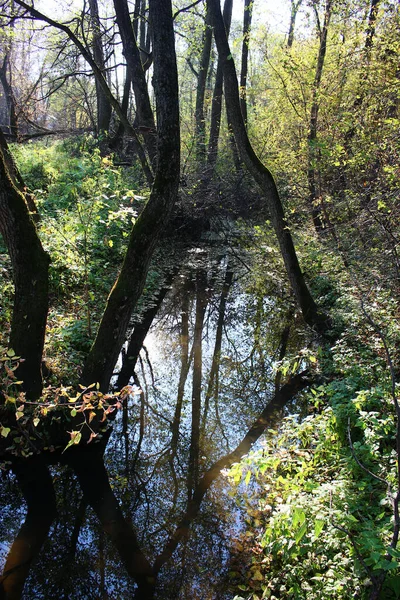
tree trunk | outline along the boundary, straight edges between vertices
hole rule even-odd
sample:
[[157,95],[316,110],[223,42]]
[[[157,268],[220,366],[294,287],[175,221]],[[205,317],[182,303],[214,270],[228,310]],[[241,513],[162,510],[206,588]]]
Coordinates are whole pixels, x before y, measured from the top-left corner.
[[99,382],[102,390],[107,391],[114,367],[121,349],[132,312],[143,290],[150,261],[157,243],[177,197],[180,173],[180,143],[178,83],[171,4],[169,0],[151,0],[150,5],[150,15],[153,31],[154,75],[153,79],[156,97],[158,132],[158,157],[155,178],[150,198],[133,228],[124,262],[119,276],[110,294],[98,331],[97,336],[85,364],[82,376],[82,382]]
[[41,367],[48,307],[48,275],[49,257],[43,249],[24,197],[18,190],[13,183],[7,168],[2,151],[0,154],[0,230],[8,249],[12,263],[15,294],[10,339],[10,346],[16,354],[24,359],[20,364],[17,371],[19,379],[23,380],[23,389],[26,393],[28,398],[35,399],[41,395],[42,387]]
[[333,0],[327,0],[325,10],[323,29],[320,33],[320,42],[318,54],[316,71],[314,80],[313,89],[308,138],[308,168],[307,172],[309,192],[309,203],[314,226],[317,233],[321,234],[325,228],[326,224],[324,223],[322,205],[321,190],[318,191],[317,178],[317,166],[319,162],[319,151],[317,145],[317,134],[318,122],[320,87],[326,52],[328,29],[333,7]]
[[198,165],[198,169],[204,166],[206,159],[205,121],[204,105],[207,77],[210,61],[212,38],[212,31],[210,23],[209,11],[207,10],[204,33],[203,34],[203,44],[197,82],[196,104],[195,111],[195,125],[196,147],[196,158]]
[[219,54],[223,67],[224,85],[226,104],[237,146],[241,157],[246,166],[265,194],[272,224],[276,234],[290,283],[297,302],[302,311],[304,319],[308,324],[321,334],[325,334],[330,325],[328,317],[320,312],[305,282],[303,274],[300,268],[289,227],[285,217],[282,204],[273,178],[270,172],[261,162],[256,155],[248,138],[240,108],[238,83],[234,63],[227,38],[218,0],[208,0],[211,11],[215,37]]
[[114,0],[114,4],[117,22],[119,29],[123,47],[123,51],[131,77],[133,90],[135,98],[139,129],[143,134],[146,146],[152,165],[155,165],[157,151],[156,136],[156,130],[153,112],[151,106],[148,90],[139,50],[130,18],[128,5],[126,0]]
[[[93,57],[97,65],[102,73],[105,74],[105,63],[99,15],[97,0],[89,0],[89,7],[91,22],[93,33],[92,47],[93,49]],[[97,132],[108,131],[109,128],[112,110],[110,103],[103,90],[97,78],[95,81],[96,88],[97,108]]]
[[9,133],[12,139],[16,140],[18,136],[18,124],[16,107],[15,102],[15,98],[13,93],[12,86],[8,78],[9,52],[7,51],[3,60],[3,63],[0,69],[0,81],[2,85],[8,109],[9,115]]
[[253,4],[253,0],[245,0],[244,4],[243,27],[242,57],[241,62],[240,85],[240,103],[244,122],[247,127],[247,106],[246,93],[248,70],[248,61],[250,37],[252,14]]
[[[214,170],[218,155],[218,147],[222,109],[223,81],[223,73],[222,62],[220,58],[218,58],[216,75],[213,93],[211,116],[210,130],[207,161],[209,172],[209,177],[211,178]],[[227,37],[229,36],[232,14],[233,0],[225,0],[223,14],[223,18]]]
[[293,44],[294,38],[294,33],[295,25],[297,14],[302,2],[302,0],[291,0],[291,13],[289,27],[287,42],[287,48],[291,48]]

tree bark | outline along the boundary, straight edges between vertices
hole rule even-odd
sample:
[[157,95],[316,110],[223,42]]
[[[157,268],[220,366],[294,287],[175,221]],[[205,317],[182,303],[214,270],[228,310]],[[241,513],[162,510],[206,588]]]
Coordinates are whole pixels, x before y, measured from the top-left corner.
[[102,390],[107,391],[114,367],[121,349],[132,312],[143,290],[150,260],[177,197],[180,173],[180,144],[178,83],[171,4],[169,0],[151,0],[150,5],[150,16],[153,33],[154,71],[154,84],[156,99],[158,131],[158,157],[155,178],[150,198],[132,230],[125,259],[118,278],[110,294],[96,338],[83,369],[82,382],[99,382]]
[[287,48],[291,48],[293,44],[294,39],[294,35],[295,25],[297,14],[302,2],[302,0],[291,0],[291,13],[289,27],[287,42]]
[[224,79],[224,85],[226,104],[237,146],[241,157],[247,168],[265,194],[272,224],[277,238],[288,276],[294,295],[303,315],[305,322],[321,334],[326,334],[330,324],[328,317],[320,312],[306,284],[300,267],[290,231],[276,185],[271,173],[261,162],[255,154],[248,137],[241,112],[239,100],[239,90],[235,67],[228,41],[218,0],[208,0],[212,13],[212,20],[214,27],[214,33],[220,58],[222,62]]
[[[222,60],[218,58],[216,74],[213,93],[210,129],[207,162],[209,172],[209,176],[211,179],[215,167],[218,155],[218,148],[220,129],[222,110],[223,82],[223,75]],[[228,38],[230,29],[232,14],[233,0],[225,0],[223,14],[223,20],[225,25],[226,35]]]
[[315,229],[318,234],[322,233],[326,226],[323,217],[321,189],[318,194],[317,175],[317,165],[319,161],[319,151],[317,147],[317,142],[318,116],[320,105],[319,101],[321,81],[326,53],[328,29],[332,12],[333,0],[327,0],[325,10],[323,27],[320,33],[320,41],[317,61],[317,65],[314,79],[308,138],[308,168],[307,173],[309,192],[309,203],[312,217]]
[[196,156],[199,169],[205,164],[206,158],[205,122],[205,117],[204,106],[207,78],[210,62],[212,39],[212,29],[210,23],[209,11],[207,9],[205,24],[205,28],[203,34],[203,44],[198,75],[197,82],[197,87],[195,113]]
[[154,117],[150,102],[147,85],[139,51],[129,13],[128,5],[126,0],[114,0],[114,5],[118,27],[122,41],[123,51],[131,77],[133,90],[136,104],[138,126],[142,132],[151,163],[154,167],[157,153],[156,132]]
[[41,396],[42,386],[41,367],[48,308],[48,274],[49,258],[42,246],[23,194],[14,185],[7,168],[2,150],[0,152],[0,231],[8,248],[12,265],[15,290],[10,339],[10,346],[24,361],[20,363],[17,372],[18,378],[23,381],[23,389],[31,400]]
[[0,69],[0,81],[2,85],[8,109],[9,115],[9,132],[12,139],[16,141],[18,134],[18,125],[17,114],[14,95],[13,92],[12,87],[8,79],[7,73],[9,64],[9,53],[7,52],[3,60],[3,63]]
[[[105,74],[105,63],[99,15],[97,0],[89,0],[89,8],[93,34],[92,46],[93,50],[93,57],[97,65],[102,73]],[[101,86],[98,80],[95,80],[97,104],[97,132],[108,131],[112,112],[112,107]]]
[[241,62],[240,85],[240,104],[244,122],[246,126],[248,117],[247,112],[247,103],[246,94],[248,70],[248,61],[250,38],[252,16],[253,4],[253,0],[245,0],[244,4],[243,23],[243,31],[242,54]]

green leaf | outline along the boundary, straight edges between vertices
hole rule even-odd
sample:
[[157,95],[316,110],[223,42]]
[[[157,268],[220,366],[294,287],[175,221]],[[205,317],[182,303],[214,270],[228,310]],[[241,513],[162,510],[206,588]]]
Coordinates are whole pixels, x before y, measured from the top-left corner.
[[1,436],[5,438],[9,435],[10,431],[10,428],[1,426]]
[[324,527],[324,520],[320,519],[316,519],[314,523],[314,537],[317,538],[321,533]]
[[15,352],[14,350],[10,348],[7,352],[7,356],[11,358],[15,357]]
[[251,471],[249,470],[246,475],[245,480],[245,485],[247,486],[249,484],[251,477]]
[[296,544],[300,544],[299,543],[304,536],[307,530],[307,522],[304,522],[302,526],[300,527],[295,536],[295,540]]

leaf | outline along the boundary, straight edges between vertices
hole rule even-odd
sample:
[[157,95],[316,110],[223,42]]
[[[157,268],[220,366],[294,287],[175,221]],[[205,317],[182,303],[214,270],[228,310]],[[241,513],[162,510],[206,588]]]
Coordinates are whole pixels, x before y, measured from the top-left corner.
[[295,540],[296,544],[300,544],[299,543],[304,536],[307,530],[307,522],[304,522],[302,526],[300,527],[295,536]]
[[252,574],[252,579],[256,581],[263,581],[264,579],[264,578],[260,570],[256,569]]
[[15,352],[14,350],[10,348],[7,352],[7,356],[11,358],[15,357]]
[[68,443],[64,449],[62,453],[63,453],[70,447],[74,445],[78,445],[80,443],[82,436],[81,432],[79,431],[73,431],[68,433],[70,433],[71,438]]
[[1,426],[1,436],[5,438],[9,435],[10,431],[11,431],[10,428]]
[[314,523],[314,535],[316,539],[321,533],[324,527],[324,520],[320,519],[316,519]]
[[245,480],[245,485],[247,486],[249,484],[251,477],[251,471],[249,470],[246,475]]
[[34,417],[33,422],[34,427],[37,427],[40,421],[40,419],[39,418],[35,418]]
[[306,516],[304,511],[298,508],[296,508],[294,512],[293,519],[293,527],[295,527],[300,524],[301,525],[303,525],[306,519]]

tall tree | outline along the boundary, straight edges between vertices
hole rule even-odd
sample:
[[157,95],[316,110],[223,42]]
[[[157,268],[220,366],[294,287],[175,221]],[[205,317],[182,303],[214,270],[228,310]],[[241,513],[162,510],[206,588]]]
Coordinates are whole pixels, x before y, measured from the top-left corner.
[[291,0],[291,10],[289,28],[287,40],[287,48],[291,48],[293,44],[294,38],[295,25],[298,12],[300,7],[302,3],[302,0]]
[[210,25],[210,19],[209,12],[207,9],[203,34],[202,47],[202,51],[200,59],[199,69],[197,75],[197,84],[195,114],[196,155],[196,159],[198,164],[198,168],[202,168],[205,162],[206,156],[206,142],[205,135],[206,131],[205,124],[205,116],[204,105],[207,79],[210,62],[211,49],[212,45],[212,29]]
[[243,118],[246,125],[247,125],[247,100],[246,95],[247,87],[248,65],[249,48],[250,42],[251,26],[253,6],[254,0],[244,0],[243,27],[243,33],[242,52],[241,61],[240,84],[240,101]]
[[[93,39],[92,37],[93,58],[99,68],[104,75],[105,71],[105,61],[99,12],[97,0],[89,0],[89,5],[90,17]],[[111,105],[98,80],[95,79],[97,103],[97,128],[98,132],[104,131],[108,131],[111,117],[112,109]]]
[[317,134],[318,130],[318,117],[320,106],[320,92],[321,82],[327,47],[327,42],[328,30],[333,8],[333,0],[327,0],[325,6],[324,18],[322,28],[320,26],[316,2],[313,5],[315,11],[318,28],[319,44],[317,62],[312,91],[312,103],[311,107],[308,137],[308,171],[309,203],[314,226],[318,234],[321,233],[325,227],[323,214],[322,197],[321,190],[318,190],[317,177],[319,154]]
[[[213,93],[212,104],[210,129],[208,151],[207,160],[210,177],[214,170],[218,154],[218,146],[220,131],[222,111],[223,81],[223,70],[221,58],[219,56],[218,60]],[[226,32],[226,35],[229,36],[232,16],[233,0],[224,0],[223,19]]]
[[137,115],[137,124],[143,135],[151,163],[155,165],[157,150],[155,121],[152,109],[139,48],[136,39],[128,8],[127,0],[114,0],[114,6],[118,25],[123,46],[123,51],[130,73],[136,105]]
[[163,31],[164,23],[168,21],[168,6],[164,7],[159,16],[154,5],[159,5],[162,0],[157,0],[150,8],[151,22],[153,33],[154,73],[153,83],[155,91],[157,111],[157,166],[154,182],[149,200],[133,228],[122,268],[108,299],[95,341],[85,364],[82,375],[82,382],[99,382],[102,390],[107,390],[120,351],[125,338],[126,332],[133,309],[143,290],[150,260],[177,197],[180,174],[180,135],[178,77],[173,33],[168,29]]
[[234,63],[228,41],[219,3],[219,0],[208,0],[211,12],[215,38],[223,70],[226,105],[238,149],[242,159],[249,171],[261,188],[266,198],[272,224],[277,237],[289,280],[296,300],[302,312],[305,321],[319,333],[326,334],[330,324],[328,317],[320,312],[307,286],[299,264],[289,226],[286,220],[280,197],[275,182],[271,173],[260,161],[254,151],[247,134],[240,107],[238,82]]

